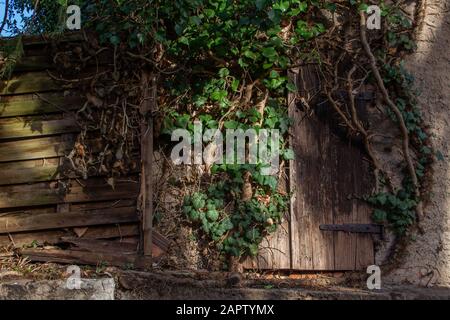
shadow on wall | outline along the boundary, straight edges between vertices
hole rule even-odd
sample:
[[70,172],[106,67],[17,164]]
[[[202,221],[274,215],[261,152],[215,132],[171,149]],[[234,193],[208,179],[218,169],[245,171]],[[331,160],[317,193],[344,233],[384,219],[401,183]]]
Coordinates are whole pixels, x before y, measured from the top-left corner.
[[449,193],[450,189],[449,169],[450,165],[448,139],[450,135],[450,115],[449,111],[450,103],[450,61],[448,57],[450,50],[450,5],[447,1],[429,0],[426,5],[426,15],[417,39],[417,51],[407,58],[407,68],[413,75],[415,79],[415,84],[420,94],[418,101],[421,107],[426,124],[432,137],[433,151],[442,153],[444,159],[437,159],[433,165],[433,176],[429,202],[425,208],[425,216],[422,223],[424,235],[415,234],[415,241],[411,241],[406,250],[406,257],[404,263],[390,274],[386,276],[386,281],[392,283],[410,283],[427,286],[437,285],[444,286],[450,286],[450,203]]

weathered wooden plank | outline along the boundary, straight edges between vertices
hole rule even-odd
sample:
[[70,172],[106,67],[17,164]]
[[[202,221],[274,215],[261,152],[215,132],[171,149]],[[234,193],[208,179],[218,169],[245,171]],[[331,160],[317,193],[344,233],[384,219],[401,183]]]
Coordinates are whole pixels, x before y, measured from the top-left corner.
[[54,68],[52,57],[48,55],[42,55],[40,56],[26,56],[22,57],[14,67],[14,72],[21,72],[40,71],[49,69]]
[[71,111],[79,109],[82,107],[83,100],[81,96],[74,94],[64,96],[60,93],[44,93],[40,94],[31,94],[15,96],[5,96],[0,99],[0,117],[24,116],[41,114]]
[[[36,245],[54,245],[60,242],[62,237],[72,237],[77,236],[68,229],[61,229],[57,230],[47,230],[15,233],[11,233],[8,235],[0,235],[0,247],[3,247],[11,245],[18,248],[25,246]],[[136,222],[135,224],[122,224],[112,225],[90,226],[80,239],[106,239],[117,238],[119,239],[132,236],[139,236],[139,226]]]
[[67,232],[63,230],[47,230],[45,231],[29,232],[9,234],[0,234],[0,247],[6,247],[11,245],[16,248],[20,248],[24,246],[46,245],[50,245],[58,243],[61,237],[67,234]]
[[[330,139],[330,130],[325,124],[314,118],[307,118],[305,112],[301,110],[294,103],[289,105],[290,111],[294,118],[294,125],[292,133],[292,142],[296,160],[291,167],[291,192],[295,192],[294,201],[291,206],[292,212],[291,230],[292,244],[292,268],[299,270],[334,270],[334,247],[333,234],[323,233],[319,230],[319,224],[333,223],[333,204],[330,197],[335,191],[331,179],[333,168],[329,165],[335,162],[335,156]],[[304,68],[300,68],[295,82],[299,91],[299,96],[308,101],[317,86],[316,72],[313,65]],[[304,81],[299,83],[299,77]]]
[[[152,256],[152,232],[153,210],[153,185],[152,181],[153,175],[152,168],[153,156],[153,122],[152,118],[148,118],[148,124],[143,123],[141,126],[141,155],[142,159],[141,170],[141,192],[143,200],[142,203],[142,209],[143,215],[142,219],[143,235],[143,255]],[[150,112],[155,109],[156,99],[156,81],[153,75],[151,75],[146,72],[142,72],[142,86],[143,86],[146,98],[141,106],[140,113],[145,116]]]
[[[356,239],[355,270],[366,270],[367,266],[375,264],[375,259],[373,235],[367,234],[359,234]],[[373,178],[371,175],[369,166],[367,162],[359,160],[354,162],[354,168],[353,182],[355,190],[354,194],[360,197],[371,193],[374,183]],[[356,199],[353,201],[354,211],[353,221],[356,223],[360,223],[364,224],[373,222],[371,217],[372,215],[372,210],[369,205],[361,200]]]
[[65,141],[59,136],[54,137],[36,138],[18,141],[2,142],[0,144],[0,162],[11,161],[26,160],[46,158],[63,156],[74,147],[74,139],[72,138]]
[[[320,224],[330,224],[334,223],[333,206],[332,202],[334,189],[333,187],[332,172],[337,169],[333,166],[336,160],[336,155],[330,130],[326,125],[320,125],[317,121],[313,122],[305,121],[305,125],[313,126],[315,129],[309,128],[311,139],[304,141],[310,144],[317,143],[317,149],[309,154],[312,158],[311,161],[318,161],[318,164],[312,164],[314,168],[313,172],[305,173],[308,169],[304,170],[299,178],[299,182],[306,175],[312,174],[311,181],[308,192],[305,198],[306,204],[310,209],[310,214],[313,243],[313,265],[316,270],[334,270],[334,238],[332,233],[321,232],[319,228]],[[308,157],[307,153],[303,149],[302,155]],[[314,170],[317,175],[314,175]]]
[[[82,178],[74,172],[62,172],[64,167],[59,163],[65,158],[44,158],[46,159],[33,160],[29,160],[13,162],[0,163],[0,186],[28,183],[28,184],[40,182],[53,181],[60,179],[73,178]],[[89,177],[101,176],[101,174],[93,172]]]
[[259,252],[257,257],[253,259],[246,259],[243,264],[244,269],[258,269],[265,270],[263,269],[278,270],[286,270],[290,269],[290,260],[289,239],[290,241],[289,232],[289,224],[288,220],[285,220],[275,233],[264,238],[259,248]]
[[0,119],[0,140],[5,139],[22,138],[27,137],[55,135],[65,133],[71,133],[78,132],[79,128],[74,117],[71,116],[63,119],[45,120],[41,117],[25,118],[12,118]]
[[90,179],[82,182],[84,186],[75,180],[71,180],[67,185],[62,183],[54,182],[45,182],[27,185],[0,186],[0,208],[8,208],[55,204],[67,202],[87,202],[108,200],[121,199],[128,199],[137,197],[138,191],[139,190],[137,181],[128,180],[124,181],[117,181],[113,190],[103,179]]
[[[22,94],[27,93],[43,92],[55,90],[60,90],[60,91],[64,89],[64,85],[54,80],[45,72],[31,72],[18,75],[14,75],[11,79],[7,80],[0,81],[0,95]],[[65,88],[73,87],[73,83],[68,83]]]
[[130,207],[128,208],[118,208],[76,212],[66,212],[58,214],[37,214],[24,216],[22,215],[0,217],[0,233],[9,233],[55,229],[71,227],[77,227],[106,224],[134,222],[139,221],[135,207]]
[[23,249],[20,254],[28,258],[29,260],[39,262],[50,262],[72,264],[80,264],[93,265],[104,264],[126,268],[130,267],[139,268],[150,268],[152,265],[152,261],[151,257],[134,254],[129,254],[101,252],[94,252],[96,253],[85,251],[67,250],[47,249],[49,250],[37,249]]
[[[332,170],[332,181],[335,192],[331,195],[333,203],[333,208],[334,224],[342,224],[354,222],[354,216],[359,214],[354,211],[354,201],[352,200],[354,193],[354,184],[353,178],[355,174],[354,169],[354,162],[362,161],[359,151],[350,145],[346,145],[338,139],[336,137],[332,143],[333,147],[331,151],[334,153],[335,165],[334,170]],[[334,270],[354,270],[355,264],[356,243],[359,235],[342,232],[329,232],[334,235],[335,265]]]
[[294,137],[295,141],[294,145],[296,157],[296,172],[295,183],[297,187],[295,213],[296,217],[295,221],[297,228],[297,240],[293,245],[299,248],[295,250],[300,256],[293,256],[293,269],[318,270],[334,270],[334,247],[333,234],[319,231],[320,224],[333,224],[333,209],[330,197],[335,191],[332,183],[330,165],[334,162],[333,152],[330,140],[330,132],[326,126],[316,119],[305,118],[301,124],[296,124]]
[[[70,68],[81,66],[81,68],[102,66],[106,64],[113,64],[113,50],[103,50],[96,56],[89,56],[84,57],[85,61],[81,62],[77,53],[72,53],[72,62],[70,59],[70,55],[66,62],[65,56],[59,56],[63,59],[57,59],[55,64],[52,56],[46,55],[31,55],[34,53],[30,52],[28,55],[24,55],[20,60],[14,67],[14,72],[28,72],[35,71],[33,72],[56,69],[59,63],[65,63],[64,69],[72,69]],[[76,47],[82,47],[81,45]],[[86,55],[88,54],[86,51]]]
[[122,224],[99,226],[90,226],[86,232],[85,232],[81,238],[86,239],[103,239],[120,238],[134,236],[138,236],[140,233],[139,225],[137,224]]
[[88,202],[95,201],[112,200],[136,198],[139,192],[139,182],[132,177],[128,178],[124,177],[115,181],[114,189],[109,186],[104,179],[95,179],[93,178],[89,180],[81,182],[84,186],[80,185],[78,182],[72,181],[69,193],[66,194],[64,198],[65,202]]
[[168,250],[170,245],[170,241],[165,237],[155,230],[152,230],[152,256],[157,256],[160,254],[154,254],[157,252],[164,253]]
[[[75,134],[64,134],[50,137],[31,137],[26,139],[14,141],[4,141],[0,142],[0,162],[5,162],[49,158],[53,158],[67,155],[73,148],[75,143]],[[85,141],[85,143],[91,152],[97,152],[101,151],[103,147],[100,139],[90,139]]]
[[30,183],[55,180],[58,179],[60,175],[59,170],[59,158],[49,158],[51,159],[33,160],[29,160],[16,162],[0,163],[0,186],[25,183]]
[[138,246],[138,242],[137,237],[135,242],[126,242],[106,240],[87,239],[72,237],[62,237],[61,241],[65,243],[69,243],[75,246],[77,248],[71,248],[78,250],[85,250],[93,252],[105,252],[126,254],[137,253]]

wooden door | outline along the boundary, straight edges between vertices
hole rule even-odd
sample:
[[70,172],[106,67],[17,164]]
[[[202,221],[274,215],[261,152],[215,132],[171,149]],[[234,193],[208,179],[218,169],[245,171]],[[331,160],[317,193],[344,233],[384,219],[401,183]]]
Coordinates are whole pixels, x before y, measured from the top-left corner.
[[[293,195],[291,202],[291,210],[286,222],[275,235],[267,239],[261,249],[260,256],[251,263],[247,262],[245,267],[256,267],[261,269],[324,270],[361,270],[374,263],[373,235],[368,233],[352,233],[340,231],[323,231],[320,226],[327,225],[333,226],[371,224],[371,210],[360,198],[369,193],[372,185],[370,169],[364,158],[364,150],[341,138],[326,116],[320,118],[314,113],[299,107],[293,94],[289,100],[289,111],[293,121],[291,145],[295,153],[295,160],[291,161],[289,179],[290,190]],[[315,83],[314,74],[308,66],[290,75],[291,81],[298,82],[298,78],[303,79],[302,84],[310,84],[309,88],[302,87],[298,84],[300,98],[312,93]]]

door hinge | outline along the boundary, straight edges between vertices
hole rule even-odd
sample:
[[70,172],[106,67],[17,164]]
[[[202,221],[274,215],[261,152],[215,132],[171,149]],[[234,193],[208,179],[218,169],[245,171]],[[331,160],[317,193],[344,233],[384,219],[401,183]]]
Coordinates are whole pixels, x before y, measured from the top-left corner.
[[378,234],[382,239],[384,234],[384,226],[379,224],[321,224],[319,227],[320,230],[325,231],[338,231],[350,233],[359,233]]

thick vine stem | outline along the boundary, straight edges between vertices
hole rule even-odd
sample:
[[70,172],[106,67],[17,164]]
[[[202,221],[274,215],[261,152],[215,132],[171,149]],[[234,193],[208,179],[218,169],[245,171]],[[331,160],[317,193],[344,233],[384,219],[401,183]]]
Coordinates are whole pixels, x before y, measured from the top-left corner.
[[363,11],[360,11],[360,37],[364,50],[370,61],[370,66],[377,82],[377,84],[382,94],[385,101],[393,111],[399,123],[403,138],[402,146],[404,157],[407,163],[408,170],[414,187],[415,195],[418,201],[416,208],[417,216],[419,223],[423,216],[423,207],[420,192],[420,188],[413,161],[410,155],[408,130],[401,112],[394,102],[390,99],[389,94],[385,86],[377,65],[375,57],[372,52],[367,39],[366,28],[366,19]]
[[367,153],[371,159],[374,167],[375,191],[378,192],[380,188],[379,177],[381,170],[382,172],[381,166],[371,147],[369,139],[369,135],[367,131],[363,126],[360,121],[359,121],[355,104],[355,98],[353,93],[353,89],[352,74],[356,71],[356,66],[353,66],[351,70],[347,73],[347,86],[350,104],[350,108],[352,121],[356,127],[363,136],[364,138],[364,142]]
[[415,41],[418,37],[422,29],[422,28],[424,21],[426,10],[427,1],[425,0],[418,0],[416,4],[416,11],[414,15],[413,31],[413,35]]

